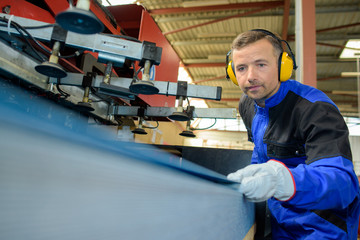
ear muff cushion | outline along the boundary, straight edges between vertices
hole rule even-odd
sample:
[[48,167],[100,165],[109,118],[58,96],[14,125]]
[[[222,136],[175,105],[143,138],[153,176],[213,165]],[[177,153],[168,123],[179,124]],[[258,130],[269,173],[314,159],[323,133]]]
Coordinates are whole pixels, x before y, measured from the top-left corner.
[[231,60],[228,64],[227,69],[227,73],[231,81],[236,85],[238,85],[238,84],[235,74],[234,66],[232,61]]
[[280,69],[279,70],[279,79],[281,82],[286,81],[291,78],[293,68],[294,66],[292,58],[289,56],[287,52],[283,52],[280,57],[281,59],[279,65]]

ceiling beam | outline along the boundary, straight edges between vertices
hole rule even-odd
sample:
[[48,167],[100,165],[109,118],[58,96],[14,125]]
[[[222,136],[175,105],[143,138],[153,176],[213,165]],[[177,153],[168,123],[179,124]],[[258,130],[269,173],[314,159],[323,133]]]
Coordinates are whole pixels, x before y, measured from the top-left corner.
[[[165,23],[176,22],[183,21],[181,22],[192,21],[200,21],[198,20],[208,21],[229,16],[229,12],[219,12],[215,14],[210,16],[205,14],[203,16],[202,14],[184,15],[168,16],[170,15],[164,16],[157,16],[153,17],[156,21],[158,23]],[[283,12],[282,8],[281,10],[274,9],[271,15],[272,16],[279,16],[279,17],[283,16]],[[264,17],[271,16],[267,13],[261,13],[256,13],[250,16],[253,17]]]
[[[279,2],[283,3],[283,2],[287,0],[279,1],[253,2],[243,3],[229,4],[208,6],[196,7],[190,7],[186,8],[182,7],[170,8],[163,8],[148,10],[149,13],[154,16],[158,15],[169,14],[183,14],[197,12],[212,11],[233,10],[237,10],[253,8],[264,6],[267,6],[272,4],[276,4]],[[318,5],[316,7],[316,14],[321,14],[345,12],[356,12],[360,11],[360,5],[356,3],[354,4],[338,4],[329,6],[329,5],[324,6]],[[295,11],[292,9],[290,9],[290,15],[294,15]],[[279,15],[283,15],[283,13],[279,13]],[[273,14],[270,15],[273,16]]]
[[[360,22],[357,22],[357,23],[342,25],[335,27],[322,29],[316,30],[316,34],[324,32],[326,32],[335,30],[342,29],[350,27],[359,26],[360,24]],[[295,37],[295,36],[296,35],[292,34],[288,36],[289,41],[291,40],[293,41]]]
[[185,64],[184,62],[184,67],[189,68],[195,68],[212,67],[225,67],[225,60],[224,62],[218,63],[219,62],[207,63],[197,63]]
[[284,10],[283,17],[282,36],[281,36],[283,40],[287,40],[288,32],[289,19],[290,7],[290,0],[284,0],[284,4],[283,8]]
[[328,41],[345,40],[354,39],[358,39],[360,38],[360,34],[349,33],[345,34],[331,33],[333,34],[329,33],[331,34],[317,34],[316,39],[319,41]]
[[341,63],[356,62],[356,59],[346,58],[341,58],[333,56],[317,56],[317,63]]
[[344,77],[340,76],[342,75],[338,75],[334,76],[331,76],[319,78],[317,78],[317,81],[323,81],[332,80],[336,79],[336,80]]
[[316,42],[316,45],[324,46],[329,47],[337,48],[341,49],[341,50],[345,48],[355,50],[360,50],[360,49],[347,47],[344,45],[331,44],[327,43],[320,42]]
[[360,24],[360,22],[358,22],[356,23],[350,24],[338,26],[336,27],[329,28],[318,30],[315,32],[318,33],[330,31],[341,29],[350,27],[359,26]]
[[196,45],[213,44],[231,44],[234,38],[225,38],[227,39],[217,40],[195,40],[177,41],[171,41],[171,45],[174,46],[181,46]]
[[[171,41],[172,46],[185,46],[190,45],[219,44],[231,44],[233,40],[233,38],[227,37],[222,38],[224,39],[220,39],[212,40],[211,38],[207,39],[183,40],[185,41]],[[356,39],[360,38],[360,34],[345,34],[347,35],[339,34],[317,34],[316,39],[322,41],[330,41],[343,40]],[[288,41],[293,41],[293,39],[289,39]],[[288,37],[291,36],[290,34]]]
[[[225,66],[226,61],[225,60],[225,56],[227,55],[223,54],[225,55],[218,55],[220,56],[218,57],[223,56],[223,59],[210,59],[206,58],[188,59],[183,59],[183,65],[181,66],[188,67],[217,67],[221,66],[221,67]],[[317,56],[317,63],[342,63],[346,64],[350,62],[356,62],[356,59],[347,58],[341,59],[337,57],[331,56]],[[340,47],[342,46],[337,46]]]
[[278,6],[283,4],[283,1],[266,1],[262,2],[256,2],[240,3],[232,4],[216,5],[210,6],[192,7],[183,8],[185,7],[172,8],[166,8],[149,10],[148,12],[152,15],[173,14],[179,14],[197,12],[219,11],[226,10],[237,10],[241,9],[258,8],[273,7],[274,5]]
[[[210,17],[207,15],[198,15],[194,14],[192,15],[170,15],[166,16],[158,15],[153,15],[153,17],[158,23],[162,23],[166,22],[166,23],[179,21],[183,21],[206,20],[211,20],[216,17]],[[322,6],[316,6],[316,14],[342,13],[351,12],[356,12],[360,11],[360,5],[356,4],[350,5],[343,5],[334,7]],[[259,17],[276,16],[280,16],[280,17],[284,15],[284,9],[282,8],[272,10],[271,14],[267,13],[257,13],[252,15],[252,17]],[[228,16],[229,14],[225,12],[219,12],[216,16],[217,18],[222,17]],[[290,16],[294,16],[295,12],[294,9],[290,8],[289,13]],[[153,9],[148,11],[154,11]]]
[[275,8],[281,5],[282,4],[276,5],[275,4],[270,7],[265,7],[258,9],[250,11],[243,13],[233,15],[222,18],[221,18],[206,22],[182,28],[173,30],[172,31],[164,32],[163,35],[166,36],[166,35],[175,33],[187,30],[194,28],[211,24],[223,21],[234,18],[242,17],[254,14],[260,12],[265,11],[270,9]]

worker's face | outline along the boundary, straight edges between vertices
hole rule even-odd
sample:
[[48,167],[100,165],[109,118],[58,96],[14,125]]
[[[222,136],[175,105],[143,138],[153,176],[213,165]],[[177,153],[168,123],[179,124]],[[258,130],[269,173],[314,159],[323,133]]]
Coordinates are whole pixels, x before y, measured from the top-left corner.
[[276,56],[275,51],[271,43],[265,39],[260,40],[239,49],[235,49],[233,52],[233,60],[237,82],[244,93],[249,97],[255,100],[257,104],[263,107],[265,106],[265,100],[275,94],[278,90],[280,86],[280,83],[278,79],[278,56]]

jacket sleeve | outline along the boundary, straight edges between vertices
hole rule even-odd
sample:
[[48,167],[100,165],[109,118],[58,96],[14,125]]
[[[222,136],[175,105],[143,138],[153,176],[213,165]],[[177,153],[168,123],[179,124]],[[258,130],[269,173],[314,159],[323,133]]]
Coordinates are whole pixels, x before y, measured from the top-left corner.
[[308,165],[302,164],[291,170],[296,186],[296,193],[292,199],[288,203],[292,205],[296,205],[297,208],[316,209],[333,209],[335,208],[342,209],[349,205],[354,199],[358,193],[359,186],[357,178],[353,170],[352,162],[340,156],[336,156],[338,157],[324,158]]
[[313,106],[305,111],[299,123],[300,129],[302,130],[305,141],[305,148],[307,159],[305,164],[301,164],[296,167],[291,169],[296,185],[296,194],[288,203],[293,204],[300,208],[315,209],[343,208],[351,203],[358,193],[359,188],[359,184],[353,168],[349,139],[348,138],[348,130],[343,118],[336,107],[329,103],[319,102],[313,104]]

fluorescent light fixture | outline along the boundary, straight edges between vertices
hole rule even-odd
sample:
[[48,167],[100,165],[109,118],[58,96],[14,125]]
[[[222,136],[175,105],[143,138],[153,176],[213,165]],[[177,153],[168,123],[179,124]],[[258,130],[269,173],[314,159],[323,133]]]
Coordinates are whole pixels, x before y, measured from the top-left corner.
[[121,5],[134,4],[136,3],[136,0],[102,0],[102,5],[105,6]]
[[191,7],[211,6],[214,5],[222,5],[229,4],[229,1],[227,0],[209,0],[205,1],[184,1],[182,5],[183,5],[184,8]]
[[343,77],[356,77],[360,76],[360,73],[358,72],[342,72],[341,75]]
[[360,58],[360,40],[356,39],[351,39],[346,43],[345,47],[342,52],[340,56],[340,58]]

